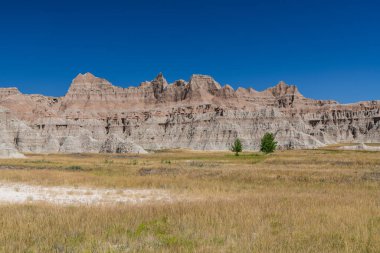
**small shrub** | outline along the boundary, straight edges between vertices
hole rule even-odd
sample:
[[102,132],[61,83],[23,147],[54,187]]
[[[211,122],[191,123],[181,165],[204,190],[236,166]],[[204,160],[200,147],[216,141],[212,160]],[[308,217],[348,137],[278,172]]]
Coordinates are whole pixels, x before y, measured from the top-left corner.
[[78,171],[82,170],[82,167],[80,166],[68,166],[70,167],[66,167],[65,169],[71,171]]
[[277,141],[276,143],[275,138],[273,134],[271,133],[266,133],[261,140],[261,144],[260,151],[266,154],[274,152],[277,146]]
[[231,151],[236,153],[234,154],[237,156],[238,156],[240,151],[241,153],[243,149],[243,148],[242,144],[240,140],[241,139],[236,139],[233,145],[232,146]]
[[205,163],[204,165],[204,162],[199,161],[191,160],[189,164],[190,166],[195,167],[200,167],[198,168],[204,167]]
[[135,159],[131,160],[132,161],[128,164],[134,165],[138,165],[138,160]]
[[115,162],[113,160],[105,159],[104,163],[107,164],[112,164]]

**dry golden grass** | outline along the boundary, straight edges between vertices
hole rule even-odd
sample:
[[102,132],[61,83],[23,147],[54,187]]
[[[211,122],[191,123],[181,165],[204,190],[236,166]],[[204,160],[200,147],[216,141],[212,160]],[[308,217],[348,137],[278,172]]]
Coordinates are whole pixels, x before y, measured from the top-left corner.
[[370,152],[326,150],[310,150],[306,151],[285,151],[266,156],[255,153],[244,153],[238,157],[226,152],[167,151],[145,155],[29,155],[27,160],[0,160],[0,181],[23,182],[30,184],[128,188],[150,188],[165,189],[179,196],[187,196],[186,201],[162,204],[103,206],[57,206],[45,204],[0,205],[0,251],[5,252],[380,252],[380,152]]

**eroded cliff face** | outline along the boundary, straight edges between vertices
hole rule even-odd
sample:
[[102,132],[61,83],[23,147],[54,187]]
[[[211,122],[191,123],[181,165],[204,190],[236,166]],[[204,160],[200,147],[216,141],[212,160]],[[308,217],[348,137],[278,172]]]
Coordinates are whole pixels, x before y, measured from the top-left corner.
[[281,148],[313,148],[339,142],[380,142],[380,101],[374,101],[345,105],[332,101],[315,100],[305,98],[296,87],[281,82],[276,86],[261,92],[251,89],[240,88],[235,91],[230,85],[222,86],[211,77],[203,75],[193,75],[189,81],[179,80],[169,85],[161,72],[153,81],[141,83],[138,87],[123,88],[114,86],[106,80],[88,73],[78,75],[73,81],[65,97],[56,98],[39,95],[23,95],[15,88],[0,88],[0,141],[11,147],[23,152],[133,152],[142,153],[146,150],[154,150],[168,148],[188,148],[202,150],[228,150],[235,138],[240,138],[246,149],[258,150],[261,136],[266,132],[274,132]]

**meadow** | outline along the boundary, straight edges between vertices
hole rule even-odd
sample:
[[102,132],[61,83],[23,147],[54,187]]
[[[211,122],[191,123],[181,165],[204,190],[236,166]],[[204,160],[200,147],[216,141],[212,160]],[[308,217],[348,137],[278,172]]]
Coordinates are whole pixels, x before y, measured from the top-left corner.
[[269,155],[247,152],[235,157],[232,152],[201,152],[185,150],[168,150],[142,155],[90,154],[52,155],[28,154],[26,159],[0,160],[0,182],[14,182],[32,185],[88,187],[120,189],[155,189],[168,191],[175,199],[170,202],[151,202],[142,204],[88,205],[57,205],[40,202],[18,204],[0,203],[0,252],[7,252],[380,252],[380,152],[344,151],[332,149],[279,151]]

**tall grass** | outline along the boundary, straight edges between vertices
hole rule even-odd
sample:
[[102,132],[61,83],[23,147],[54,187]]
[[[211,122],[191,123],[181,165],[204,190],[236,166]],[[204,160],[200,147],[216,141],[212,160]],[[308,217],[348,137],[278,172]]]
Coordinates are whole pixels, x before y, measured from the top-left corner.
[[[217,152],[169,151],[137,156],[99,155],[29,155],[28,160],[5,160],[0,162],[0,180],[43,185],[68,185],[106,187],[160,188],[169,190],[173,195],[186,196],[183,201],[137,205],[95,206],[57,206],[40,203],[19,205],[0,204],[0,251],[5,252],[380,252],[380,176],[380,154],[372,152],[314,150],[310,151],[285,151],[266,156],[247,152],[237,158],[229,153]],[[81,170],[65,170],[72,166],[79,166]]]

